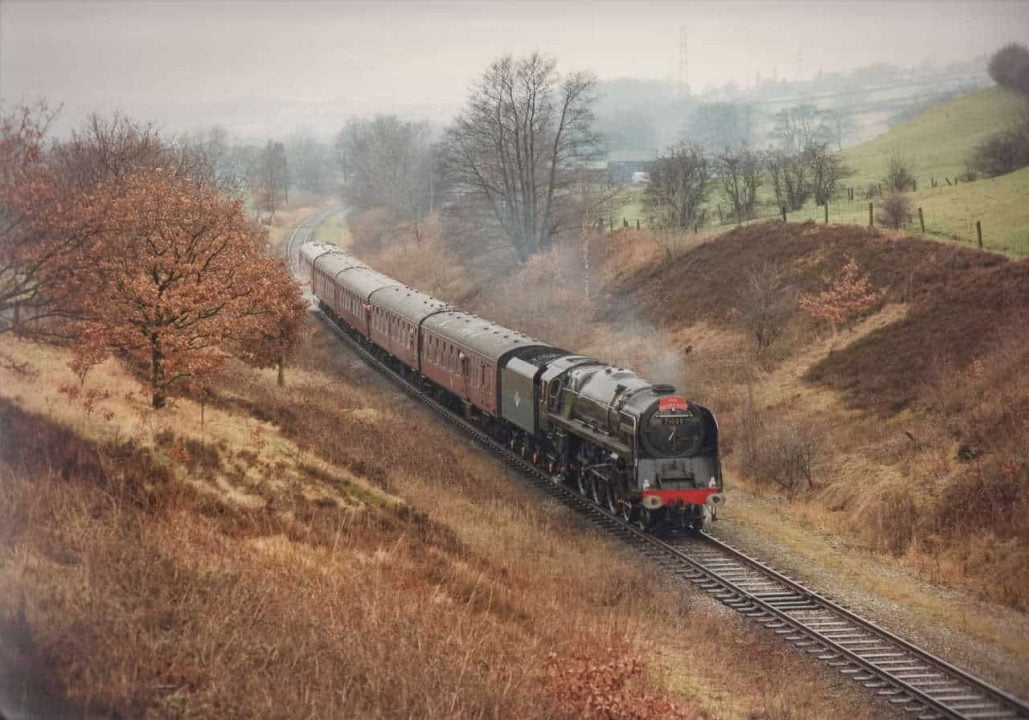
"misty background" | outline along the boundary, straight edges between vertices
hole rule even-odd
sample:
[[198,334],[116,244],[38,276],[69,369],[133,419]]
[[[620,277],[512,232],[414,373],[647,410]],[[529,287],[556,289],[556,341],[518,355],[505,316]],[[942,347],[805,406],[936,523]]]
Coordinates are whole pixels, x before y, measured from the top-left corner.
[[[179,133],[219,125],[240,140],[259,140],[301,130],[325,141],[331,138],[347,118],[387,113],[425,120],[434,128],[445,125],[460,108],[468,88],[484,66],[501,54],[540,51],[557,57],[563,70],[590,69],[600,78],[597,116],[612,149],[652,152],[676,140],[695,104],[729,102],[746,109],[733,121],[760,143],[762,129],[781,107],[807,102],[843,111],[849,119],[838,140],[851,144],[883,130],[893,117],[946,95],[987,85],[986,56],[1005,42],[1024,40],[1029,26],[1029,2],[806,2],[802,3],[426,2],[34,2],[0,1],[0,98],[6,106],[43,98],[64,107],[53,128],[60,135],[91,113],[120,111]],[[724,116],[706,119],[715,128],[726,125]]]

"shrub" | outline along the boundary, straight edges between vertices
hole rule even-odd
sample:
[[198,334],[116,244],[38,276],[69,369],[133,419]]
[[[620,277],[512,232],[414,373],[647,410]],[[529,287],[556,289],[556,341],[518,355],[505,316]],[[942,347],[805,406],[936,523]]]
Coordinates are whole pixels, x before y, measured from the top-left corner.
[[774,419],[770,421],[755,405],[753,395],[749,394],[741,412],[737,437],[740,455],[740,466],[746,474],[762,482],[771,482],[790,493],[804,486],[815,490],[814,467],[821,448],[818,432],[808,424]]
[[744,283],[740,286],[738,306],[743,325],[754,339],[759,353],[771,346],[783,333],[796,308],[797,302],[796,291],[786,283],[782,270],[774,264],[767,263],[759,268],[748,272]]
[[1011,88],[1029,95],[1029,48],[1021,44],[1013,43],[1003,47],[992,56],[988,66],[988,71],[992,79],[999,85]]
[[912,160],[895,151],[889,157],[886,174],[884,180],[887,188],[895,192],[903,192],[914,189],[916,182],[914,175],[914,165]]
[[582,653],[564,657],[552,652],[547,658],[546,667],[551,688],[558,701],[560,708],[571,717],[589,718],[597,720],[694,720],[699,717],[697,713],[678,706],[667,698],[653,695],[634,685],[645,675],[646,666],[640,656],[632,651],[629,645],[623,642],[594,654]]
[[881,205],[877,217],[880,224],[886,227],[897,229],[912,221],[912,216],[911,205],[908,198],[904,195],[898,192],[894,192],[885,199]]
[[989,177],[1005,174],[1029,165],[1029,117],[1016,127],[993,135],[974,149],[969,167]]
[[868,274],[862,275],[855,259],[851,256],[838,275],[826,279],[826,289],[817,293],[807,293],[801,296],[799,304],[814,320],[830,323],[835,337],[840,327],[847,328],[864,315],[883,297],[885,291],[875,287]]

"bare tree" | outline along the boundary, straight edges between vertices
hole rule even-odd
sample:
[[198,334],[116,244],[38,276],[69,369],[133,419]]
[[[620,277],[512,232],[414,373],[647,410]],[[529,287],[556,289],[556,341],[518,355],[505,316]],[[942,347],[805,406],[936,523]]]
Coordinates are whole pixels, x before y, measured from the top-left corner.
[[431,211],[434,201],[433,155],[429,140],[429,127],[427,123],[404,121],[395,116],[377,116],[374,120],[360,119],[350,120],[338,134],[335,145],[337,156],[344,178],[343,194],[350,204],[357,209],[385,208],[396,220],[416,220]]
[[582,205],[576,171],[599,155],[599,137],[594,130],[595,80],[591,73],[579,72],[560,77],[554,59],[535,53],[519,60],[507,55],[490,64],[470,93],[466,107],[446,133],[440,148],[441,165],[453,192],[465,204],[473,202],[486,210],[478,216],[486,222],[486,231],[504,237],[521,261],[550,246],[559,231],[578,228],[582,219],[573,207]]
[[736,150],[726,149],[715,158],[715,169],[723,190],[728,198],[734,215],[738,223],[752,215],[757,200],[757,189],[761,186],[762,166],[760,157],[745,145]]
[[177,177],[189,178],[192,182],[210,184],[215,177],[213,157],[202,144],[186,138],[173,142],[163,137],[155,126],[136,122],[120,114],[108,116],[92,115],[77,129],[73,131],[70,139],[55,146],[52,151],[50,162],[66,183],[82,187],[94,187],[100,183],[118,182],[140,170],[161,168]]
[[330,152],[328,148],[305,131],[298,131],[288,139],[285,147],[292,178],[297,188],[313,193],[324,193],[328,187],[329,182],[327,168]]
[[803,104],[798,106],[782,110],[775,115],[774,124],[772,134],[779,142],[781,149],[787,152],[799,152],[812,145],[828,142],[833,134],[826,115],[811,104]]
[[914,175],[914,164],[911,158],[905,157],[898,150],[893,150],[888,159],[885,181],[886,187],[894,192],[903,192],[914,189],[916,181]]
[[740,288],[738,306],[743,325],[755,340],[759,354],[763,352],[781,336],[797,306],[797,292],[787,284],[785,276],[780,268],[770,263],[766,263],[759,268],[746,273],[745,281]]
[[645,208],[659,218],[662,225],[667,227],[697,230],[702,218],[701,207],[706,200],[712,177],[711,163],[699,145],[681,143],[670,148],[667,154],[655,161],[651,167],[643,198]]
[[835,194],[841,180],[852,173],[839,156],[829,151],[827,144],[811,145],[804,153],[804,159],[807,164],[811,191],[817,205],[826,205]]
[[810,196],[811,190],[809,175],[809,165],[801,153],[790,153],[779,149],[768,153],[766,157],[766,166],[775,196],[778,204],[790,210],[799,210]]
[[288,163],[284,145],[280,142],[276,142],[269,140],[260,156],[252,184],[256,197],[256,203],[259,208],[274,217],[275,212],[288,202],[288,192],[289,180]]
[[843,148],[844,139],[851,135],[857,127],[857,123],[852,115],[843,113],[839,110],[828,110],[823,113],[824,121],[834,144],[836,145],[836,150],[840,152]]

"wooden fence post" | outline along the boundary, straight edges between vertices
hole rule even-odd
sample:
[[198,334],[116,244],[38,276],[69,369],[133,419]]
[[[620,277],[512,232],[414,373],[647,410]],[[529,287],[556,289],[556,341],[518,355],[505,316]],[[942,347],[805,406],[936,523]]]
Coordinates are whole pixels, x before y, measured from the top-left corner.
[[786,206],[782,204],[781,208],[782,218],[784,223],[787,222],[787,213]]
[[977,239],[978,241],[978,246],[981,250],[983,247],[983,243],[982,234],[981,223],[978,219],[976,222]]
[[639,230],[640,230],[640,221],[638,217],[636,220],[636,229]]
[[921,233],[924,234],[925,232],[925,226],[924,221],[923,208],[919,206],[918,210],[918,214],[920,225]]
[[868,202],[868,216],[869,220],[868,221],[869,227],[873,227],[873,202]]
[[824,206],[824,220],[825,224],[828,224],[829,220],[829,205],[828,200],[827,200]]

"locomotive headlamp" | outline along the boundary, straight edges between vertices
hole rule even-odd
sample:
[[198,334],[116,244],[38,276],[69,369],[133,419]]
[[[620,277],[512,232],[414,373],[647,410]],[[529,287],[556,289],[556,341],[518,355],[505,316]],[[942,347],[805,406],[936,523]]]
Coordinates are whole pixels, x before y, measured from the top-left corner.
[[706,501],[707,504],[715,505],[719,505],[724,502],[724,498],[722,494],[718,493],[719,494],[714,494],[708,497]]
[[663,499],[659,496],[655,495],[649,495],[642,498],[642,503],[645,508],[649,510],[656,510],[662,507],[663,503]]

